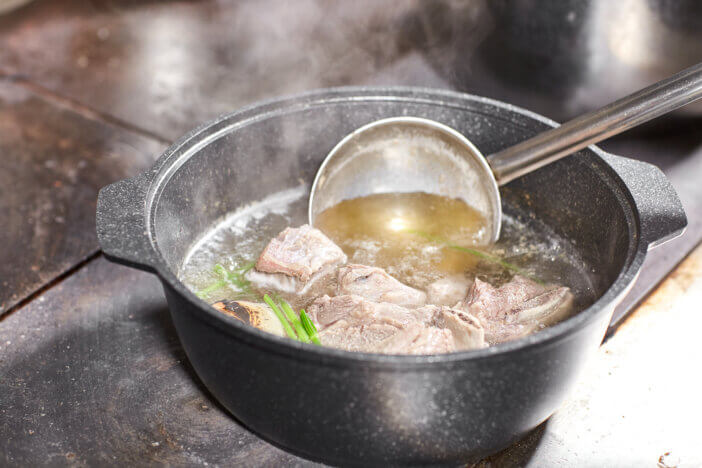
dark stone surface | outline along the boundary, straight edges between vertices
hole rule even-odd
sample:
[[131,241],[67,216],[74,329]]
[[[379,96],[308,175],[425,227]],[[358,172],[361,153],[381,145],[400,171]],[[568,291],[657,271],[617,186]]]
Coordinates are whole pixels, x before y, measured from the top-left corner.
[[[445,40],[445,31],[437,30],[436,16],[447,19],[447,26],[459,19],[450,9],[427,9],[420,1],[384,2],[365,0],[349,2],[256,0],[236,2],[77,0],[39,0],[0,19],[0,68],[11,74],[23,76],[47,88],[169,139],[175,139],[193,127],[220,114],[264,98],[322,87],[365,83],[380,70],[411,52]],[[410,76],[398,80],[391,76],[373,83],[432,85],[421,76]]]
[[0,81],[0,227],[0,315],[28,295],[97,251],[97,244],[94,225],[97,190],[105,184],[135,173],[151,164],[164,145],[125,130],[103,123],[47,101],[15,84]]
[[189,365],[172,326],[160,284],[154,276],[109,263],[98,257],[65,281],[0,322],[0,465],[35,466],[42,464],[105,465],[135,466],[149,464],[267,466],[302,465],[302,461],[262,441],[240,426],[210,399]]

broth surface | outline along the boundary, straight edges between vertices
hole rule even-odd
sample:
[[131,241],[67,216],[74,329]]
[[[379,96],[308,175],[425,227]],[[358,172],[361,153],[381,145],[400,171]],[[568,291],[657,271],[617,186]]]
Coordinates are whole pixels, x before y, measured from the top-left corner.
[[441,241],[467,247],[473,247],[483,242],[485,231],[485,221],[480,214],[463,201],[426,193],[393,193],[374,195],[343,201],[321,213],[314,224],[349,255],[349,262],[380,267],[399,280],[418,288],[425,288],[430,283],[446,275],[476,271],[480,258],[449,248],[443,247]]
[[[481,253],[495,256],[519,269],[520,273],[543,283],[553,283],[570,287],[575,297],[574,313],[588,306],[595,300],[588,267],[569,243],[559,238],[548,227],[505,205],[501,239],[493,246],[481,246],[484,222],[480,215],[463,201],[422,193],[374,195],[342,202],[318,215],[315,225],[340,246],[349,257],[349,263],[360,263],[385,268],[392,276],[413,287],[423,289],[431,282],[449,275],[462,274],[471,279],[477,277],[492,284],[499,285],[509,280],[515,272],[475,254],[457,250],[447,245],[477,249]],[[230,272],[256,260],[268,241],[289,225],[295,227],[307,222],[307,188],[301,187],[276,193],[263,200],[248,205],[226,217],[192,247],[178,275],[186,285],[196,292],[207,291],[200,296],[209,303],[224,299],[237,299],[243,292],[234,285],[228,284],[215,290],[207,290],[221,278],[214,272],[214,266],[219,263]],[[280,294],[296,308],[306,307],[315,297]],[[254,295],[261,296],[269,291],[254,290]]]

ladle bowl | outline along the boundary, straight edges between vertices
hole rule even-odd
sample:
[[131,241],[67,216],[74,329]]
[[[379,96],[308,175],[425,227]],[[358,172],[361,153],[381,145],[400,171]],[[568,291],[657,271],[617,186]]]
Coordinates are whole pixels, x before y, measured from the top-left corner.
[[375,121],[358,129],[345,137],[330,151],[319,169],[310,193],[309,216],[311,226],[321,212],[343,200],[379,193],[427,192],[462,199],[480,213],[486,221],[485,228],[479,237],[484,243],[495,242],[499,237],[501,222],[501,210],[495,210],[494,206],[501,206],[499,190],[490,167],[478,149],[461,133],[445,125],[429,119],[413,117],[394,117]]

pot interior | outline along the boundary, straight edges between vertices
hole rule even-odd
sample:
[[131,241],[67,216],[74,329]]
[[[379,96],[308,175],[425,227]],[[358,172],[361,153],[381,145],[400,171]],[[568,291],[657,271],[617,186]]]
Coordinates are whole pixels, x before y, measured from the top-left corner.
[[[400,90],[343,90],[317,93],[258,107],[226,117],[195,134],[172,157],[178,159],[180,165],[168,175],[157,189],[157,205],[152,210],[156,243],[171,270],[177,274],[194,243],[211,230],[227,214],[282,190],[305,186],[307,191],[323,158],[340,139],[355,129],[374,120],[396,116],[414,116],[436,120],[461,132],[486,155],[525,139],[550,126],[532,114],[490,101],[454,93]],[[582,263],[571,274],[583,276],[578,280],[588,291],[590,302],[601,296],[614,281],[625,264],[630,248],[633,213],[626,196],[606,164],[591,150],[585,150],[512,182],[501,189],[504,213],[521,220],[566,248]],[[306,222],[303,209],[298,225]]]

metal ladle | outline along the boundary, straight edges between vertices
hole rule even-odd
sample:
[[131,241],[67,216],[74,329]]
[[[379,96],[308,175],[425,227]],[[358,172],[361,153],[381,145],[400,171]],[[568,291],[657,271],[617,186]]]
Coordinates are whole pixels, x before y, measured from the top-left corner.
[[676,109],[702,97],[702,64],[697,64],[670,77],[596,110],[486,157],[464,136],[446,125],[427,119],[411,117],[398,117],[383,119],[367,124],[343,138],[327,155],[317,173],[310,194],[308,215],[311,226],[319,213],[343,200],[379,193],[406,192],[426,192],[462,199],[481,213],[488,222],[484,236],[485,242],[495,242],[499,238],[502,214],[499,187],[515,179],[586,147]]

